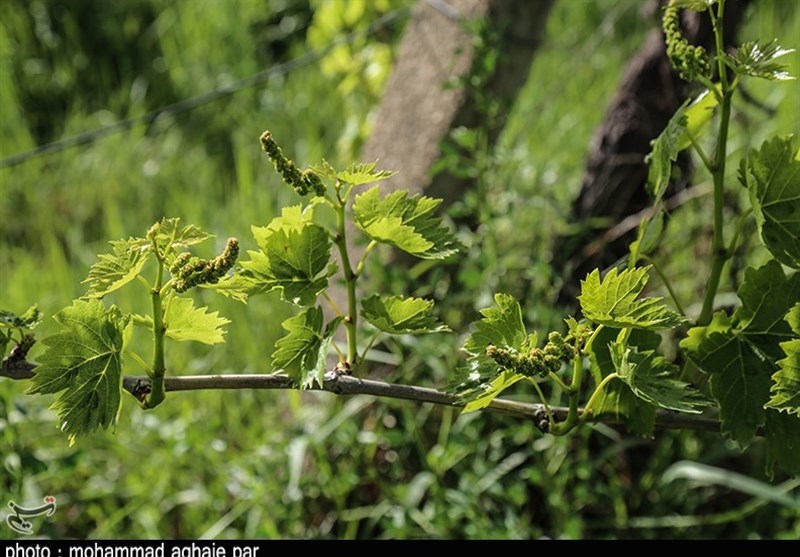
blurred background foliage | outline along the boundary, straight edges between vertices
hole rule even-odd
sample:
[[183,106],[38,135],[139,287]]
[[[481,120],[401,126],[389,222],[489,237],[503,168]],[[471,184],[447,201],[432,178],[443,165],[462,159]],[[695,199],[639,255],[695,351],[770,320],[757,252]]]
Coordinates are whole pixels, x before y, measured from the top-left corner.
[[[766,478],[758,450],[744,456],[717,435],[667,431],[645,440],[601,425],[565,439],[544,438],[532,424],[505,417],[458,413],[452,409],[360,397],[341,399],[327,394],[288,392],[207,392],[175,394],[155,411],[144,413],[126,399],[117,433],[99,433],[69,449],[48,406],[52,399],[25,396],[25,382],[0,381],[1,492],[3,499],[32,504],[54,494],[59,507],[55,517],[36,523],[40,535],[64,537],[322,537],[583,538],[800,537],[797,509],[752,497],[723,483],[665,479],[669,465],[684,459],[735,470],[771,484],[787,478]],[[327,159],[335,165],[352,162],[374,122],[369,118],[382,93],[411,0],[34,0],[7,0],[0,4],[0,159],[75,134],[124,121],[212,91],[223,91],[216,100],[180,108],[89,143],[0,170],[0,307],[19,312],[36,302],[49,317],[83,292],[80,282],[109,239],[141,234],[161,216],[178,216],[217,234],[203,255],[219,252],[230,235],[251,246],[250,224],[264,225],[296,196],[282,184],[260,152],[257,137],[268,127],[300,165]],[[389,290],[411,283],[416,293],[435,297],[454,335],[405,339],[384,348],[384,359],[400,364],[379,376],[391,381],[443,387],[459,359],[458,349],[469,322],[497,290],[521,295],[530,325],[543,330],[558,327],[564,312],[553,304],[558,273],[549,267],[552,238],[569,230],[569,205],[577,191],[593,129],[599,124],[625,64],[657,19],[634,0],[559,0],[549,18],[546,39],[495,151],[488,153],[475,147],[478,130],[457,130],[441,165],[479,175],[479,190],[452,209],[480,215],[478,232],[463,238],[468,247],[456,276],[434,270],[418,281],[421,271],[372,266],[372,281]],[[268,373],[271,349],[292,309],[273,296],[254,299],[248,307],[201,292],[197,296],[232,320],[224,347],[170,346],[168,362],[174,373]],[[752,83],[749,93],[776,111],[772,116],[751,105],[739,105],[731,143],[734,154],[757,145],[769,134],[800,132],[800,90],[797,84]],[[698,265],[703,266],[708,196],[688,202],[670,223],[660,259],[677,279],[678,294],[689,302],[698,288]],[[758,0],[749,14],[741,40],[778,37],[785,47],[800,47],[800,11],[793,0]],[[144,301],[136,291],[113,295],[111,301],[131,310]],[[252,86],[239,88],[240,80],[272,68],[277,70]],[[364,32],[387,13],[396,16],[371,34]],[[49,318],[36,330],[39,338],[55,331]],[[726,286],[733,292],[739,271],[734,265]],[[789,58],[793,75],[800,73],[797,54]],[[696,237],[695,251],[682,249]]]

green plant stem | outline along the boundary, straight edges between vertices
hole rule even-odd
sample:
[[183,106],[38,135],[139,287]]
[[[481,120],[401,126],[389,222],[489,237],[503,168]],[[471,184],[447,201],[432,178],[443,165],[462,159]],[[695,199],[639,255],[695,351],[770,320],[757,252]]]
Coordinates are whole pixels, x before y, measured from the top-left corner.
[[580,416],[580,422],[584,422],[591,417],[591,411],[593,406],[597,399],[604,389],[607,384],[614,379],[620,376],[616,373],[611,373],[600,382],[586,404]]
[[603,325],[598,325],[595,329],[587,342],[581,352],[586,355],[590,353],[593,343],[597,337],[604,327]]
[[571,394],[571,387],[566,384],[556,373],[552,372],[548,372],[548,377],[561,387],[564,392],[569,395]]
[[731,98],[732,94],[727,77],[727,71],[724,61],[721,56],[724,52],[721,21],[723,16],[724,2],[720,2],[716,19],[710,9],[715,33],[718,67],[721,89],[721,104],[720,121],[715,158],[712,165],[713,171],[713,213],[712,262],[701,311],[697,321],[697,326],[706,326],[711,320],[715,299],[719,286],[723,268],[730,255],[724,243],[724,217],[723,212],[725,171],[726,167],[727,142],[731,108]]
[[344,314],[332,298],[328,294],[326,291],[323,291],[322,294],[323,299],[327,302],[333,311],[340,317],[344,317]]
[[158,262],[158,267],[156,281],[152,289],[151,294],[153,325],[153,335],[154,349],[152,371],[152,381],[151,390],[141,405],[145,408],[154,408],[165,399],[164,378],[166,370],[164,352],[164,343],[166,328],[163,320],[162,299],[162,289],[164,261],[160,255],[156,254]]
[[735,227],[733,236],[729,244],[728,249],[729,254],[733,255],[736,249],[738,241],[745,223],[749,217],[752,213],[753,210],[751,206],[740,216]]
[[361,356],[362,360],[366,358],[367,353],[372,347],[383,332],[379,330],[371,337],[363,351]]
[[355,276],[360,276],[362,272],[365,265],[366,260],[368,256],[371,252],[378,244],[378,242],[374,240],[371,240],[365,249],[361,258],[356,267],[355,272]]
[[152,372],[150,368],[144,360],[138,353],[131,351],[127,351],[127,354],[130,355],[133,360],[140,366],[141,366],[152,380]]
[[710,173],[714,173],[714,168],[712,163],[708,157],[705,152],[696,140],[692,133],[687,129],[686,132],[689,138],[691,145],[703,163],[706,168]]
[[347,246],[346,225],[345,219],[346,199],[341,199],[336,209],[337,217],[337,234],[335,242],[339,252],[346,285],[348,304],[348,311],[344,318],[347,340],[347,356],[346,363],[352,366],[356,365],[358,357],[357,344],[357,324],[358,316],[357,309],[356,286],[357,276],[354,272],[351,265]]
[[667,289],[673,302],[680,313],[685,316],[685,312],[674,291],[668,278],[655,260],[643,254],[640,258],[648,263],[652,266]]
[[579,416],[578,411],[578,406],[583,373],[582,356],[579,352],[573,359],[573,378],[570,386],[569,405],[569,409],[566,419],[551,429],[552,434],[559,436],[564,435],[573,429],[578,423]]

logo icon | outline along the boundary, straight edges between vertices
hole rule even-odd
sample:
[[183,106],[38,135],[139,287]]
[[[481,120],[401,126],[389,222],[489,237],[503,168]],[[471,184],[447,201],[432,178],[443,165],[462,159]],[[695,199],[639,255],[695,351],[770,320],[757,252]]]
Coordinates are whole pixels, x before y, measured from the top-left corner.
[[49,517],[53,515],[56,509],[56,501],[55,497],[48,495],[43,500],[45,504],[41,506],[33,508],[28,508],[18,505],[13,501],[9,501],[8,506],[13,512],[6,517],[6,521],[10,528],[16,532],[25,535],[33,534],[32,523],[25,519],[45,515]]

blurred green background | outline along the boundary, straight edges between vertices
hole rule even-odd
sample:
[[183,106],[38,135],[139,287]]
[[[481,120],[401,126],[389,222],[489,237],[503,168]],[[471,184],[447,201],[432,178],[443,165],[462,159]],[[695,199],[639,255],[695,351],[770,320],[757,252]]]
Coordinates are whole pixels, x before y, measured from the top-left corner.
[[[772,484],[787,478],[766,478],[759,450],[743,455],[717,435],[663,432],[644,440],[600,425],[566,439],[544,438],[532,424],[505,417],[459,413],[452,409],[359,397],[344,400],[327,394],[288,392],[211,392],[172,394],[156,411],[142,412],[128,396],[116,434],[99,432],[69,448],[48,407],[53,398],[25,396],[26,382],[0,381],[1,502],[37,504],[45,494],[57,496],[58,513],[35,523],[39,535],[59,537],[155,537],[574,538],[799,537],[798,511],[713,482],[665,481],[664,472],[677,461],[690,460],[737,471]],[[370,128],[412,0],[5,0],[0,6],[0,159],[39,145],[148,114],[158,108],[229,86],[237,91],[84,144],[0,170],[0,307],[20,313],[36,302],[48,317],[36,332],[40,338],[56,330],[50,316],[84,292],[80,282],[109,239],[141,235],[161,216],[178,216],[217,235],[201,255],[217,254],[232,235],[251,248],[250,224],[265,225],[286,204],[298,201],[259,152],[258,135],[268,128],[301,166],[326,158],[336,166],[354,161]],[[405,339],[383,347],[387,359],[400,364],[383,379],[443,388],[460,358],[458,350],[469,323],[497,290],[521,295],[531,327],[556,328],[564,312],[553,305],[556,275],[549,265],[552,238],[569,230],[568,209],[579,185],[592,132],[601,121],[624,66],[656,19],[638,0],[558,0],[549,18],[546,38],[496,150],[450,162],[481,167],[481,226],[475,235],[461,234],[468,247],[456,275],[432,272],[416,292],[435,297],[454,334]],[[246,306],[202,292],[196,295],[231,320],[225,346],[169,345],[168,368],[179,373],[269,373],[271,351],[292,308],[269,295]],[[796,83],[751,83],[748,92],[777,111],[771,117],[752,105],[739,105],[730,146],[735,156],[772,134],[800,132],[800,89]],[[709,204],[707,195],[689,202],[670,223],[660,259],[673,275],[684,302],[695,296]],[[778,37],[784,47],[800,47],[800,11],[793,0],[756,0],[741,34],[741,40]],[[389,291],[407,284],[409,276],[385,276],[376,264],[370,280]],[[112,295],[110,301],[132,311],[143,301],[135,290]],[[237,80],[274,68],[262,83],[238,89]],[[364,31],[380,17],[397,11],[395,20],[367,36]],[[787,57],[793,75],[800,73],[797,53]],[[684,250],[687,238],[698,238],[695,252]],[[722,288],[733,291],[737,269]],[[753,243],[749,252],[756,260],[763,255]],[[2,523],[0,539],[14,536]]]

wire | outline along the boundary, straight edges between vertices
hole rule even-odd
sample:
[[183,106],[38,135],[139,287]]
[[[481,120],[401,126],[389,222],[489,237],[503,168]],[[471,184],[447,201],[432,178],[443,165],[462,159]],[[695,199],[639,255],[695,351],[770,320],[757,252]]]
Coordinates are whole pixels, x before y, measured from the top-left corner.
[[409,11],[405,8],[400,8],[382,16],[362,31],[356,31],[338,38],[319,50],[309,52],[300,56],[229,84],[151,111],[142,115],[121,120],[115,123],[71,136],[24,151],[0,160],[0,169],[19,165],[33,159],[65,150],[69,148],[91,143],[106,136],[144,124],[150,124],[163,115],[174,115],[189,111],[267,81],[272,76],[285,75],[322,58],[335,47],[341,44],[350,44],[362,36],[368,36],[395,23],[400,20],[408,17]]

